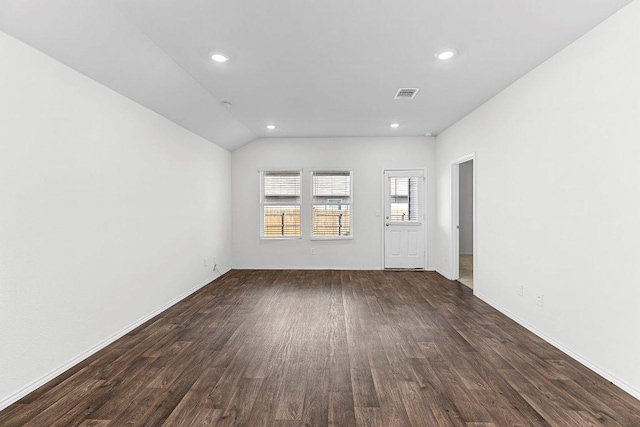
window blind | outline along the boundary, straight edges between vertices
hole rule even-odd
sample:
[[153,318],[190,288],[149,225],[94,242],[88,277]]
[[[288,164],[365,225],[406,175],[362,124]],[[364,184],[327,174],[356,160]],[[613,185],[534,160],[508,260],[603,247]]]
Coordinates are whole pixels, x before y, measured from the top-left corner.
[[301,175],[299,171],[292,172],[288,171],[279,172],[265,171],[262,174],[262,237],[300,237],[300,231],[301,179]]
[[312,237],[343,237],[350,236],[352,227],[351,222],[351,206],[352,176],[350,171],[328,172],[318,171],[314,171],[312,175]]
[[418,177],[390,177],[390,221],[399,222],[420,221],[419,211],[420,213],[419,198],[419,185],[422,180]]

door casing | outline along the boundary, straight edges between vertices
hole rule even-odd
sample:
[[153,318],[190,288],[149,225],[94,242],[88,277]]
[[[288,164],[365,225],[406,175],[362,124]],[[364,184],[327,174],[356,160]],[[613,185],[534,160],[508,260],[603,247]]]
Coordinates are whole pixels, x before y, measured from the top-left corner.
[[450,267],[449,280],[459,280],[459,165],[468,161],[473,161],[473,199],[472,203],[473,207],[473,264],[474,286],[474,292],[477,284],[476,279],[477,249],[476,228],[476,172],[477,168],[476,153],[474,152],[459,158],[451,162],[451,230],[450,253]]

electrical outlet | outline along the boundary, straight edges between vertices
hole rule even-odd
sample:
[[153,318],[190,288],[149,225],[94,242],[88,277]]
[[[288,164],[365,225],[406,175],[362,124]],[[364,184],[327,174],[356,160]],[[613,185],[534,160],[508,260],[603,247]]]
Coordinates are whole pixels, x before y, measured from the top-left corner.
[[536,296],[536,302],[538,306],[543,306],[543,295],[542,293],[538,293]]
[[315,248],[311,248],[311,255],[315,255],[316,254],[316,250]]
[[203,266],[206,267],[207,267],[207,264],[208,266],[207,260],[205,256],[203,259]]
[[518,296],[522,297],[524,292],[524,288],[523,285],[519,285],[517,290]]

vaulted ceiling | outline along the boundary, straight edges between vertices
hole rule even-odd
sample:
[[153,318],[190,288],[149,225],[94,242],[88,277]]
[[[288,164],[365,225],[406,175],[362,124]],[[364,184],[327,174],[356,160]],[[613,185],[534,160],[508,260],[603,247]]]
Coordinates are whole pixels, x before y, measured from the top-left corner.
[[[218,145],[233,150],[259,137],[399,136],[437,134],[627,4],[630,0],[331,0],[316,1],[302,0],[0,0],[0,29]],[[414,100],[393,100],[399,87],[421,88]],[[435,53],[452,46],[459,54],[449,61],[437,61]],[[209,57],[216,50],[230,57],[227,63],[216,63]],[[231,103],[231,109],[222,105],[223,100]],[[389,125],[395,122],[401,125],[393,130]]]

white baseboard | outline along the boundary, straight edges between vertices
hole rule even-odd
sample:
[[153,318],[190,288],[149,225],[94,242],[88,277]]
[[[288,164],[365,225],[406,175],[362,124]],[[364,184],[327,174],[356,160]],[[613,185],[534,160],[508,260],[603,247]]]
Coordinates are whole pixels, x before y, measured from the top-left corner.
[[620,388],[634,397],[640,400],[640,390],[631,385],[602,368],[593,363],[586,358],[570,349],[547,335],[518,316],[486,297],[474,291],[474,295],[497,310],[536,335],[555,347],[564,353],[585,366]]
[[[233,266],[232,269],[239,270],[335,270],[346,271],[350,270],[365,271],[377,271],[384,270],[384,268],[377,266],[358,266],[360,267],[346,266],[348,267],[342,266],[337,267],[335,266],[330,267],[324,266],[301,266],[298,265],[294,266]],[[418,271],[436,271],[434,270],[426,269],[424,270],[415,270]]]
[[232,269],[241,270],[383,270],[380,266],[349,267],[323,266],[302,266],[298,265],[292,266],[253,266],[242,265],[238,266],[233,266]]
[[0,400],[0,411],[14,403],[20,399],[48,382],[56,377],[99,351],[136,328],[169,308],[231,270],[232,269],[228,268],[217,274],[213,275],[197,285],[145,316],[112,335],[65,363],[37,379],[15,392]]

